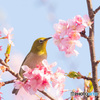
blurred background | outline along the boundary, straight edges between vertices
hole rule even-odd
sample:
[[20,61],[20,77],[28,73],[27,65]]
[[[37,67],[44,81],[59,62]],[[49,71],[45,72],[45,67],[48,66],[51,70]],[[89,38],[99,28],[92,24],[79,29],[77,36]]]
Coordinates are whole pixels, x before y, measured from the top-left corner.
[[[0,28],[1,32],[4,27],[8,29],[12,27],[14,28],[14,31],[12,32],[13,36],[13,41],[15,45],[12,49],[11,51],[9,64],[14,71],[18,72],[20,66],[25,57],[31,48],[32,44],[33,44],[34,40],[40,37],[48,37],[52,36],[55,32],[54,28],[53,27],[55,23],[58,23],[59,19],[66,20],[74,18],[74,16],[79,15],[84,16],[82,15],[88,14],[86,0],[0,0]],[[81,38],[80,40],[82,44],[82,48],[77,48],[76,46],[76,50],[80,53],[79,54],[76,58],[76,56],[66,57],[65,56],[63,52],[59,52],[58,48],[54,45],[53,40],[48,41],[47,48],[48,57],[47,59],[49,63],[57,62],[57,66],[53,69],[54,73],[56,71],[57,67],[61,67],[67,74],[70,71],[74,71],[78,72],[79,71],[82,75],[86,75],[86,77],[90,71],[91,73],[91,66],[89,48],[88,43],[85,38]],[[95,46],[96,56],[97,60],[100,60],[100,15],[100,11],[96,14],[95,19]],[[66,80],[65,85],[65,89],[69,89],[70,90],[79,88],[83,90],[84,88],[84,82],[81,78],[80,80],[76,79],[71,79],[67,77]],[[11,95],[13,88],[13,84],[9,84],[1,88],[0,91],[1,92],[3,93],[2,96],[5,100],[14,100],[15,96]],[[4,55],[7,45],[8,41],[6,40],[0,40],[0,47],[2,44],[2,51],[0,51],[0,58],[4,59]],[[3,81],[9,80],[12,79],[16,79],[12,75],[7,72],[5,72],[2,76]],[[100,7],[100,0],[92,0],[93,2],[93,8],[96,9],[99,5]],[[63,96],[64,99],[70,97],[70,92],[66,92]],[[98,67],[98,74],[100,71],[100,64]],[[86,30],[86,34],[88,35],[88,27]],[[98,78],[100,78],[100,74],[99,73]],[[36,100],[34,99],[28,99],[31,100]],[[20,99],[23,100],[25,99]]]

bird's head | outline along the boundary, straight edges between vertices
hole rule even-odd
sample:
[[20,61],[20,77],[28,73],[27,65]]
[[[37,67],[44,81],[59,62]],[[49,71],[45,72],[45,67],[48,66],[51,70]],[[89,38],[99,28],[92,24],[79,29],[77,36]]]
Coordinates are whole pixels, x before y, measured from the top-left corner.
[[42,55],[43,54],[47,54],[46,49],[46,45],[48,40],[52,38],[52,37],[47,38],[43,37],[36,39],[33,44],[31,49],[31,53],[32,52],[36,54]]

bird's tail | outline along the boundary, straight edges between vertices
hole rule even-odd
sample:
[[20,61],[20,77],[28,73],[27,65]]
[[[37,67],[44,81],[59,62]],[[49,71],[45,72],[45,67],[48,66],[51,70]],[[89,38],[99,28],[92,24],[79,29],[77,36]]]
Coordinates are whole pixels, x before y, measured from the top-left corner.
[[13,94],[17,95],[19,90],[20,89],[16,89],[14,88],[12,92],[12,94]]

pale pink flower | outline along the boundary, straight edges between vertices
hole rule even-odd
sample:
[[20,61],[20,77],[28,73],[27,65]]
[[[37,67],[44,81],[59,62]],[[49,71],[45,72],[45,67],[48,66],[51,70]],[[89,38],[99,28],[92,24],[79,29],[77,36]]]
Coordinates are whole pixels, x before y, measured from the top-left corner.
[[0,100],[4,99],[1,97],[2,92],[0,92]]
[[32,85],[34,86],[34,88],[30,87],[32,86],[31,81],[29,79],[23,86],[23,87],[26,91],[27,92],[31,94],[35,94],[37,92],[37,88],[36,86],[35,88],[36,84]]
[[[0,51],[2,51],[2,46],[0,46]],[[1,36],[1,30],[0,32],[0,38]]]
[[0,30],[0,36],[1,38],[1,33],[2,33]]
[[75,50],[73,51],[73,55],[78,56],[79,52]]
[[58,67],[56,72],[54,74],[55,79],[59,82],[62,83],[66,82],[65,81],[65,72],[62,70],[60,69],[62,68]]
[[2,51],[2,46],[0,46],[0,51]]
[[76,46],[81,47],[82,47],[82,43],[78,40],[76,40],[74,41]]
[[24,83],[18,80],[15,80],[15,84],[14,85],[15,89],[21,89],[19,88],[23,87]]
[[75,22],[79,25],[82,24],[83,20],[83,18],[79,15],[78,15],[74,17]]
[[56,33],[61,35],[62,36],[66,35],[67,34],[67,30],[69,26],[67,22],[63,20],[59,20],[59,23],[58,24],[54,24],[54,28],[56,31]]
[[50,80],[47,80],[49,79],[44,77],[42,82],[39,86],[38,89],[40,90],[44,90],[45,88],[49,88],[50,86]]
[[[76,100],[81,100],[82,96],[78,95],[75,95],[74,98]],[[77,93],[84,92],[79,88],[78,87],[76,91],[73,92]]]
[[62,93],[60,93],[62,96],[63,92],[62,92],[64,89],[64,84],[66,76],[65,78],[65,72],[62,70],[61,70],[60,66],[54,74],[54,76],[52,80],[52,86],[56,89],[57,89]]
[[91,24],[92,26],[93,22],[92,23],[88,15],[84,15],[83,18],[84,22],[83,20],[83,24],[86,28],[88,25],[91,29]]
[[82,32],[85,28],[85,26],[81,24],[79,25],[76,23],[74,19],[69,19],[68,22],[69,26],[68,33],[69,33],[73,31]]
[[75,40],[70,39],[69,37],[66,37],[61,41],[64,47],[65,51],[69,49],[72,50],[76,49],[75,48]]
[[72,32],[68,34],[69,38],[72,40],[76,40],[80,39],[81,36],[79,35],[81,34],[75,31],[72,31]]
[[33,78],[31,78],[31,79],[34,85],[35,84],[41,84],[43,80],[43,76],[44,76],[43,72],[37,69],[38,70],[35,70],[31,73],[33,74]]
[[51,71],[52,67],[54,67],[58,64],[55,62],[51,64],[48,64],[47,60],[45,58],[42,62],[42,63],[44,67],[43,69],[44,71],[45,78],[48,78],[48,80],[52,79],[53,75],[53,72]]
[[29,79],[33,77],[32,72],[33,70],[28,67],[27,65],[23,65],[22,68],[25,72],[23,75],[24,75],[24,77]]
[[56,66],[58,64],[55,62],[49,65],[46,59],[45,58],[42,62],[43,65],[49,70],[51,70],[51,68]]
[[3,32],[6,36],[6,37],[11,45],[14,46],[14,44],[11,39],[12,39],[12,34],[11,33],[13,30],[13,28],[11,28],[8,30],[5,28],[3,28]]
[[95,100],[95,96],[90,96],[89,95],[88,100]]
[[54,36],[54,44],[58,46],[56,47],[58,47],[59,51],[63,51],[64,50],[64,46],[63,46],[61,41],[64,39],[59,37],[61,36],[57,34],[54,34],[53,38]]

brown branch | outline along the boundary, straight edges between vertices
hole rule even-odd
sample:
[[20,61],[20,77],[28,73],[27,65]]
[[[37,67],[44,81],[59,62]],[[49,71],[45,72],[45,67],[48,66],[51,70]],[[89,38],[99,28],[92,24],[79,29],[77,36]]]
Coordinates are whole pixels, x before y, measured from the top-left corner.
[[[98,96],[96,96],[95,100],[99,100],[100,99],[100,95],[98,83],[97,69],[96,59],[95,52],[94,39],[94,23],[90,26],[92,27],[89,29],[89,36],[88,40],[90,52],[91,63],[92,67],[92,79],[93,77],[92,81],[94,89],[95,90],[93,91],[98,93]],[[89,15],[91,21],[94,22],[94,13],[92,6],[92,0],[86,0],[87,2],[88,11]]]
[[18,79],[21,80],[23,80],[19,74],[14,72],[5,62],[4,63],[2,59],[0,59],[0,64],[1,64],[6,67],[6,71],[10,72],[10,73]]
[[56,100],[54,99],[44,91],[37,90],[46,96],[51,100]]
[[87,39],[88,39],[88,37],[85,33],[87,32],[84,30],[81,32],[80,33],[81,37],[83,37]]
[[100,5],[96,10],[95,8],[94,14],[96,14],[100,9]]
[[82,76],[80,77],[87,80],[91,80],[92,82],[92,78],[90,77]]
[[77,79],[81,79],[82,78],[87,80],[91,80],[92,82],[92,78],[91,77],[87,77],[80,74],[82,73],[78,72],[79,76]]
[[4,65],[5,67],[9,68],[9,67],[5,62],[4,63],[2,59],[0,59],[0,64]]
[[14,80],[9,80],[11,81],[2,82],[4,83],[3,86],[5,86],[7,84],[14,83]]
[[95,64],[98,65],[100,62],[100,60],[98,60],[98,62],[97,60]]

